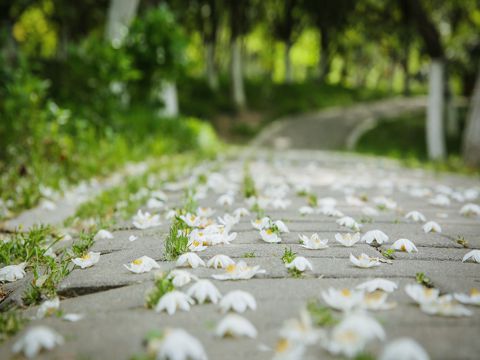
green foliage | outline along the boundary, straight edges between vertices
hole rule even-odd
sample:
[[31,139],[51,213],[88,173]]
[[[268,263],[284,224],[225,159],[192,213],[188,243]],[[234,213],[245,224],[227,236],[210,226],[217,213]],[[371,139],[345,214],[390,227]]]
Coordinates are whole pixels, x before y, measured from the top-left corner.
[[395,250],[393,249],[387,249],[382,252],[382,256],[383,256],[388,259],[392,259],[391,260],[395,259],[394,253],[395,255]]
[[251,175],[247,164],[244,167],[244,174],[243,187],[244,197],[247,198],[257,196],[257,191],[255,187],[255,183]]
[[417,283],[429,288],[433,288],[434,286],[430,278],[428,278],[423,272],[419,272],[415,274],[416,280]]
[[284,250],[284,254],[282,256],[282,260],[285,264],[289,264],[290,263],[295,259],[296,255],[296,253],[291,250],[293,249],[289,248],[285,248]]
[[185,231],[188,231],[188,227],[181,218],[176,217],[173,222],[170,228],[169,234],[165,240],[165,256],[166,260],[174,260],[180,255],[188,251],[188,238]]
[[22,328],[26,321],[21,315],[17,309],[10,309],[0,313],[0,343],[4,341],[9,337],[14,335]]
[[247,252],[242,255],[242,257],[247,258],[255,258],[256,256],[254,251],[250,252]]
[[307,303],[307,311],[309,312],[314,324],[321,327],[329,327],[334,325],[338,323],[338,319],[335,318],[330,308],[322,305],[318,300],[312,300]]
[[168,274],[163,274],[155,279],[154,287],[147,292],[146,297],[145,303],[147,308],[154,308],[157,304],[161,297],[165,294],[175,289],[171,279],[169,279]]
[[[136,68],[142,70],[139,89],[145,88],[146,89],[158,90],[158,86],[162,80],[175,80],[184,70],[186,64],[185,49],[187,42],[186,38],[181,29],[176,22],[175,18],[166,5],[162,5],[151,9],[142,16],[136,19],[131,26],[125,44],[126,49],[133,59]],[[139,93],[145,95],[141,90]]]
[[465,248],[469,248],[469,245],[468,240],[465,239],[464,236],[458,235],[456,241],[456,243],[464,247]]

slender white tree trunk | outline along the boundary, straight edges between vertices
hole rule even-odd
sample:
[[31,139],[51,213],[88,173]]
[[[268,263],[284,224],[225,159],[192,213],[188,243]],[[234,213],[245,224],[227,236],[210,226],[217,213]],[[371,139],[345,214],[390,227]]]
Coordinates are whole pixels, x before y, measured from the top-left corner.
[[432,59],[429,75],[429,88],[426,131],[427,147],[428,155],[431,160],[440,160],[444,159],[446,155],[446,151],[444,133],[443,115],[444,103],[444,71],[445,65],[443,59]]
[[179,112],[178,100],[176,83],[171,81],[165,81],[162,85],[159,94],[160,100],[163,102],[164,106],[159,112],[160,115],[164,117],[174,117],[178,116]]
[[107,22],[105,29],[105,38],[111,42],[114,47],[119,47],[123,41],[128,32],[129,25],[136,15],[138,6],[139,0],[110,0],[110,3],[108,11]]
[[215,48],[213,42],[207,42],[205,45],[205,54],[206,66],[205,70],[209,87],[213,90],[218,90],[218,77],[215,64]]
[[233,98],[234,102],[237,107],[241,109],[245,107],[246,103],[246,99],[244,90],[243,75],[242,65],[241,48],[241,40],[239,36],[232,41],[231,48],[231,75]]
[[292,83],[293,81],[293,75],[291,59],[290,54],[291,47],[291,43],[286,41],[285,46],[284,60],[285,70],[285,82],[288,83]]
[[470,107],[463,139],[463,156],[467,165],[474,167],[480,167],[480,68],[479,66],[474,92],[470,102]]

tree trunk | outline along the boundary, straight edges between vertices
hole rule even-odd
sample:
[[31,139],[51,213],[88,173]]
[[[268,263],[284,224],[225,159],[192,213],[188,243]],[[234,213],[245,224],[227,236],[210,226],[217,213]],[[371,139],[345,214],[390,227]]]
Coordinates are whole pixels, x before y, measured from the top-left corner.
[[285,68],[285,82],[289,84],[293,83],[293,74],[291,60],[290,56],[290,52],[292,44],[288,41],[285,44],[284,62]]
[[450,81],[446,80],[447,92],[446,106],[447,126],[447,132],[448,136],[453,137],[457,137],[459,133],[459,129],[458,112],[457,108],[455,105],[455,95],[452,88]]
[[427,140],[427,148],[429,159],[434,160],[444,160],[446,153],[443,124],[444,94],[444,79],[443,81],[445,65],[443,59],[434,58],[431,62],[429,76],[428,104],[427,113]]
[[164,106],[159,112],[160,115],[166,117],[174,117],[178,116],[179,112],[178,99],[177,92],[176,83],[171,81],[166,81],[162,84],[159,95],[160,99],[163,103]]
[[233,99],[235,106],[239,109],[245,108],[246,104],[246,99],[244,90],[243,73],[242,65],[241,48],[241,41],[240,37],[236,37],[232,39],[231,48],[231,73],[232,91]]
[[328,33],[325,28],[321,28],[320,33],[321,31],[320,42],[320,51],[321,49],[320,58],[320,74],[319,78],[321,82],[325,82],[326,78],[330,71],[330,61],[329,42]]
[[479,68],[474,91],[470,103],[470,107],[463,139],[463,157],[466,164],[472,167],[480,167],[480,66]]
[[206,75],[209,87],[214,91],[218,89],[218,76],[215,64],[215,46],[213,42],[205,42],[205,51],[206,67],[205,72],[206,70]]
[[134,18],[136,16],[139,0],[110,0],[110,5],[108,10],[107,23],[105,29],[105,38],[112,43],[113,47],[119,47],[123,41],[128,32],[128,28],[131,22]]

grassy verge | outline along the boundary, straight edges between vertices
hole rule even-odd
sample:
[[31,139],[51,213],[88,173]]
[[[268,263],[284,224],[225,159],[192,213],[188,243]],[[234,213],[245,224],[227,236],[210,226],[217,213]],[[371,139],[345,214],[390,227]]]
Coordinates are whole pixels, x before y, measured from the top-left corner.
[[459,131],[458,135],[452,136],[447,136],[446,143],[448,156],[447,160],[439,162],[429,161],[426,146],[425,114],[406,115],[390,119],[382,119],[378,122],[377,126],[366,133],[360,138],[355,150],[361,153],[391,157],[400,160],[404,166],[417,168],[420,167],[440,172],[454,172],[474,175],[480,173],[479,169],[474,169],[466,167],[461,159],[461,136],[464,126],[466,110],[460,108],[459,115]]

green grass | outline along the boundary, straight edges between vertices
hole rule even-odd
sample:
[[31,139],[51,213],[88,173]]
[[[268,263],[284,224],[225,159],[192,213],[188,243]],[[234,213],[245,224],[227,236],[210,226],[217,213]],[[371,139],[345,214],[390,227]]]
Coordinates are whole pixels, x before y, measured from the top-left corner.
[[147,292],[145,301],[146,307],[151,309],[155,307],[162,296],[171,291],[175,289],[171,279],[168,276],[168,272],[156,278],[154,283],[154,287]]
[[463,131],[466,113],[466,109],[461,108],[459,112],[460,128],[459,135],[455,136],[447,136],[446,142],[448,157],[445,161],[429,161],[428,156],[426,142],[425,117],[425,113],[401,116],[389,119],[381,119],[376,126],[361,137],[358,142],[355,151],[362,153],[374,155],[391,157],[400,160],[404,166],[416,168],[419,167],[441,172],[448,171],[469,174],[479,174],[478,169],[467,168],[464,164],[461,158],[461,135]]

